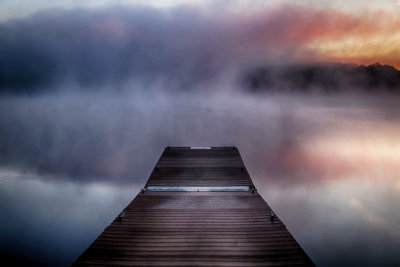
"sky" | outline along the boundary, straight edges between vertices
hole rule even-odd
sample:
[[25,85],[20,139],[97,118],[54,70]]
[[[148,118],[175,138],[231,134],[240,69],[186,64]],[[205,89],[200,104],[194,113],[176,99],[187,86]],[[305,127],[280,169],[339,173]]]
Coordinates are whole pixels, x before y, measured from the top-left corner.
[[[202,64],[200,57],[205,53],[212,62],[211,73],[216,69],[226,69],[235,65],[271,63],[310,62],[334,62],[364,64],[380,63],[400,67],[400,2],[396,0],[316,1],[312,0],[302,1],[291,0],[255,1],[166,1],[122,0],[118,1],[66,0],[53,1],[3,0],[0,4],[0,25],[2,52],[9,54],[8,45],[12,51],[20,55],[25,53],[34,58],[45,58],[44,68],[49,68],[54,63],[66,66],[62,71],[74,76],[67,62],[83,53],[98,65],[111,64],[116,61],[121,62],[111,51],[121,50],[123,54],[134,54],[136,49],[142,49],[141,57],[142,67],[146,68],[153,63],[159,66],[174,65],[173,60],[184,54],[196,65]],[[172,56],[160,57],[153,61],[152,51],[160,51]],[[190,71],[202,71],[195,68],[181,67]],[[123,71],[130,67],[128,63],[121,67]],[[92,51],[84,51],[89,47],[98,46]],[[96,66],[87,66],[95,71]],[[15,46],[16,41],[19,46],[19,51]],[[72,61],[72,66],[80,63]],[[41,49],[40,53],[34,49]]]
[[302,1],[296,0],[282,0],[260,1],[254,1],[250,4],[249,1],[239,0],[229,1],[228,6],[226,1],[216,0],[190,1],[180,0],[152,0],[148,1],[144,0],[58,0],[56,1],[42,0],[31,1],[27,0],[3,0],[0,2],[1,8],[1,16],[2,20],[18,17],[22,17],[36,12],[39,10],[49,8],[101,8],[113,5],[147,5],[160,8],[165,7],[170,7],[185,4],[207,7],[221,7],[240,12],[259,9],[283,3],[293,4],[294,3],[299,4],[300,3],[307,6],[313,7],[332,8],[344,10],[352,12],[357,12],[363,9],[374,9],[393,10],[394,6],[399,5],[398,0],[355,0],[351,1],[341,0],[306,0]]

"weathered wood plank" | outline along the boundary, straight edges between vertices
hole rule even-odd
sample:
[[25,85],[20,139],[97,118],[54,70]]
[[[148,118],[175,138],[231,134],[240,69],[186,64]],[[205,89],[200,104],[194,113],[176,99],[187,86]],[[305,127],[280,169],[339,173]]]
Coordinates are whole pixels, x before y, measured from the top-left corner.
[[[125,209],[123,220],[116,218],[78,259],[73,265],[78,266],[277,266],[314,266],[311,261],[278,217],[271,218],[271,209],[257,192],[161,192],[147,191],[137,195]],[[158,161],[148,181],[146,186],[180,186],[189,187],[204,186],[208,187],[243,186],[254,187],[237,149],[231,147],[193,150],[187,147],[166,149]]]

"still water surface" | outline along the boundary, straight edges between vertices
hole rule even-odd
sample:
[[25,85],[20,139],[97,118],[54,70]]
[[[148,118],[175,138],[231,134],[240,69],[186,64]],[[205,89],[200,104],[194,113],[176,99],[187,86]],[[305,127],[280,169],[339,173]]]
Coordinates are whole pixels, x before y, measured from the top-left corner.
[[[46,97],[28,100],[21,98],[7,100],[1,108],[0,116],[3,157],[0,172],[0,252],[4,259],[21,261],[26,264],[50,266],[68,266],[79,256],[124,207],[133,199],[147,179],[164,146],[171,145],[195,145],[200,146],[237,145],[259,192],[280,217],[297,240],[318,266],[400,266],[400,155],[400,110],[392,100],[360,99],[345,100],[338,98],[313,99],[277,97],[258,99],[244,96],[232,98],[216,97],[181,101],[166,97],[155,98],[118,98],[80,99],[64,97],[62,102]],[[54,166],[47,166],[45,162],[52,162]]]

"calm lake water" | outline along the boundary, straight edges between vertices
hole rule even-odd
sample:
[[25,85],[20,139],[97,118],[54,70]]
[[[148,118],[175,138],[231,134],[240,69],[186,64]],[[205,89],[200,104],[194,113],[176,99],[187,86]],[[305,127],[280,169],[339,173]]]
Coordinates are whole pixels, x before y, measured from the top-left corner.
[[206,96],[191,95],[171,96],[166,95],[92,96],[59,95],[3,98],[0,102],[0,251],[3,260],[35,265],[54,266],[68,266],[81,254],[113,219],[134,197],[143,186],[162,151],[165,146],[212,146],[237,145],[259,192],[280,217],[297,240],[318,266],[400,266],[400,109],[395,100],[383,97],[336,96],[326,97],[265,96],[255,97],[241,95],[229,96],[225,94]]

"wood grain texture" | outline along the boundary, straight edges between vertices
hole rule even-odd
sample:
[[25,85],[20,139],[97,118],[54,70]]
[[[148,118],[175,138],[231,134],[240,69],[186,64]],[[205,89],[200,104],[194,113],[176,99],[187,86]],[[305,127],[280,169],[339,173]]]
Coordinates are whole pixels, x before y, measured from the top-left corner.
[[[315,266],[277,216],[271,221],[271,209],[257,192],[146,192],[138,194],[124,210],[125,216],[121,222],[117,217],[77,260],[73,266]],[[238,150],[230,148],[213,148],[209,150],[192,150],[188,148],[169,148],[165,150],[158,162],[147,184],[154,186],[236,186],[241,185],[254,186],[244,167]]]

